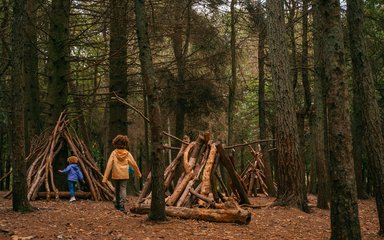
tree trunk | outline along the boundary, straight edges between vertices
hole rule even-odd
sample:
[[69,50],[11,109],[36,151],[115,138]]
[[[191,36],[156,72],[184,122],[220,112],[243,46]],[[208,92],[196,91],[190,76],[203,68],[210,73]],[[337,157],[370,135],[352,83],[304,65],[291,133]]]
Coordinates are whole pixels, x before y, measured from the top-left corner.
[[235,109],[236,94],[237,82],[237,71],[236,42],[236,25],[237,19],[235,9],[235,5],[237,4],[237,0],[231,0],[230,7],[230,38],[231,60],[231,76],[229,84],[228,103],[228,139],[227,144],[233,144],[234,140],[233,122]]
[[151,210],[149,214],[149,219],[158,221],[162,221],[166,220],[165,208],[164,171],[165,166],[163,156],[161,115],[159,101],[157,79],[156,79],[153,65],[150,44],[147,29],[144,0],[135,0],[135,5],[136,23],[138,42],[140,54],[141,71],[142,75],[144,88],[146,91],[148,97],[149,115],[151,131],[152,146],[151,150],[152,176],[152,191]]
[[317,207],[323,209],[329,209],[328,203],[330,199],[329,191],[329,173],[326,155],[325,137],[326,128],[325,121],[326,123],[325,106],[325,95],[323,87],[324,86],[325,70],[325,58],[323,50],[324,44],[323,34],[324,30],[324,23],[319,10],[318,5],[314,4],[313,8],[314,10],[314,61],[315,65],[314,96],[314,112],[315,110],[313,133],[314,155],[316,163],[318,186],[317,185],[318,195]]
[[24,51],[25,37],[26,11],[27,1],[25,0],[14,1],[13,11],[14,17],[12,27],[12,52],[11,56],[12,76],[11,87],[12,85],[12,98],[11,105],[12,109],[11,114],[11,131],[12,135],[11,142],[11,153],[13,174],[13,178],[12,186],[13,190],[12,201],[14,211],[22,212],[31,211],[32,208],[27,198],[26,166],[25,156],[24,119],[24,101],[25,87]]
[[[127,70],[127,46],[128,39],[127,35],[128,17],[128,2],[125,0],[110,0],[110,7],[111,11],[110,16],[110,41],[109,64],[109,74],[110,80],[109,91],[112,97],[114,92],[120,97],[126,100],[128,93]],[[107,152],[112,152],[112,139],[119,134],[127,134],[127,108],[123,105],[116,101],[109,101],[109,129],[107,140]]]
[[67,84],[70,78],[70,64],[69,60],[70,54],[69,40],[70,33],[69,28],[70,8],[71,0],[53,0],[51,4],[50,19],[49,41],[48,46],[48,90],[47,94],[48,108],[48,118],[49,126],[53,127],[61,114],[67,107],[68,88]]
[[356,86],[358,93],[361,97],[362,120],[364,133],[364,141],[368,156],[368,166],[371,173],[371,177],[374,186],[374,190],[380,225],[379,234],[384,236],[384,140],[381,126],[380,111],[377,100],[375,89],[375,84],[373,78],[370,64],[367,55],[364,28],[364,17],[363,10],[364,2],[361,0],[348,0],[347,3],[348,8],[347,13],[349,32],[350,48],[353,70],[353,81]]
[[27,3],[27,9],[28,19],[26,29],[25,61],[26,89],[25,101],[26,101],[26,123],[26,137],[26,150],[29,151],[30,139],[35,136],[39,135],[42,129],[41,121],[40,116],[41,111],[40,104],[40,99],[38,75],[38,58],[37,35],[36,27],[37,23],[37,0],[28,0]]
[[[190,4],[183,0],[179,0],[172,3],[174,8],[173,10],[174,18],[174,27],[172,37],[172,45],[177,67],[177,81],[176,86],[177,86],[175,114],[176,130],[176,137],[181,139],[184,135],[184,127],[185,121],[186,107],[187,101],[185,97],[186,63],[186,58],[188,53],[190,37],[190,29],[185,29],[190,27]],[[184,28],[185,21],[188,21],[187,27]],[[185,30],[185,36],[182,35]],[[187,16],[183,15],[187,12]],[[189,6],[185,6],[186,3]],[[183,37],[185,39],[183,42]]]
[[275,204],[278,205],[286,205],[296,207],[303,211],[308,212],[307,198],[305,184],[305,178],[304,165],[301,157],[299,153],[299,142],[297,130],[297,126],[296,113],[294,107],[293,87],[289,75],[288,52],[285,31],[283,2],[279,0],[267,0],[268,22],[268,41],[270,49],[272,75],[275,107],[276,127],[276,139],[278,166],[277,174],[279,179],[278,184],[277,198]]
[[358,215],[358,210],[357,199],[352,152],[352,142],[349,110],[348,83],[344,73],[345,62],[344,57],[344,46],[342,32],[339,0],[319,0],[318,2],[322,20],[324,23],[324,45],[323,50],[326,61],[325,68],[325,83],[326,103],[328,111],[329,131],[330,167],[331,187],[331,239],[361,239],[360,225]]

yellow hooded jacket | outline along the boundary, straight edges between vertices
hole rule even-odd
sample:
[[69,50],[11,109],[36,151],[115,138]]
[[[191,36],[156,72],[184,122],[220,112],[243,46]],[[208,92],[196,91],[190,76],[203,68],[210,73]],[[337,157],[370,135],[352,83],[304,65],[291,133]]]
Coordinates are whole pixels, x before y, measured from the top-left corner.
[[131,166],[134,170],[136,176],[141,177],[141,173],[138,167],[136,162],[131,154],[128,150],[124,149],[115,149],[111,154],[109,158],[103,178],[102,182],[107,182],[111,171],[112,169],[112,179],[121,180],[125,179],[129,179],[129,175],[128,166]]

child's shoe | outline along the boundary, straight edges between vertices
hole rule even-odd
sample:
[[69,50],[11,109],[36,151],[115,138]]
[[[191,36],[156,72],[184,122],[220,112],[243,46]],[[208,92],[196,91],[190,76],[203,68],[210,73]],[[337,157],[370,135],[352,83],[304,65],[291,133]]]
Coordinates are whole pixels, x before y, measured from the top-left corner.
[[72,202],[76,200],[75,197],[71,197],[69,201],[70,202]]

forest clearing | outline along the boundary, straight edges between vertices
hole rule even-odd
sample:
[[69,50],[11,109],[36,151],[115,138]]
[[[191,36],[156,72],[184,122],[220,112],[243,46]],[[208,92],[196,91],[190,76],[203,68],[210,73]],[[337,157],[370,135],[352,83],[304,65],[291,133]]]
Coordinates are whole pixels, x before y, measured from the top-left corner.
[[[0,191],[0,239],[283,239],[378,239],[384,232],[384,0],[177,0],[108,0],[2,0],[0,4]],[[75,192],[76,184],[83,192]]]
[[[243,225],[228,223],[217,223],[202,221],[171,218],[161,223],[155,223],[147,220],[147,215],[141,215],[130,213],[125,214],[115,210],[112,203],[108,201],[100,201],[80,200],[70,204],[67,200],[54,201],[39,200],[31,202],[33,206],[40,209],[32,213],[23,214],[12,211],[11,201],[0,197],[0,239],[93,239],[171,239],[265,239],[278,240],[287,239],[291,240],[298,239],[316,240],[321,239],[329,239],[331,232],[330,228],[329,211],[311,207],[311,213],[307,214],[295,208],[277,207],[270,208],[264,207],[257,209],[249,209],[252,214],[252,219],[249,224]],[[361,227],[362,239],[369,240],[381,239],[377,234],[378,224],[377,213],[374,198],[367,200],[359,200],[359,215]],[[266,206],[275,199],[261,195],[250,199],[252,204],[259,206]],[[126,206],[131,207],[137,198],[129,196]],[[316,200],[315,196],[309,196],[309,205],[314,206]]]

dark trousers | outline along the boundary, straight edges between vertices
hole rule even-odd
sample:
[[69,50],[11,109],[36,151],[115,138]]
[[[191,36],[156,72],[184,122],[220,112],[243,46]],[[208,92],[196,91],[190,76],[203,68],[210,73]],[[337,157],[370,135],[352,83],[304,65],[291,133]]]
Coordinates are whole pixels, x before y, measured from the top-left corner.
[[127,179],[120,179],[118,180],[114,180],[115,190],[115,199],[116,197],[115,207],[119,209],[122,208],[124,208],[124,204],[126,199],[126,195]]

